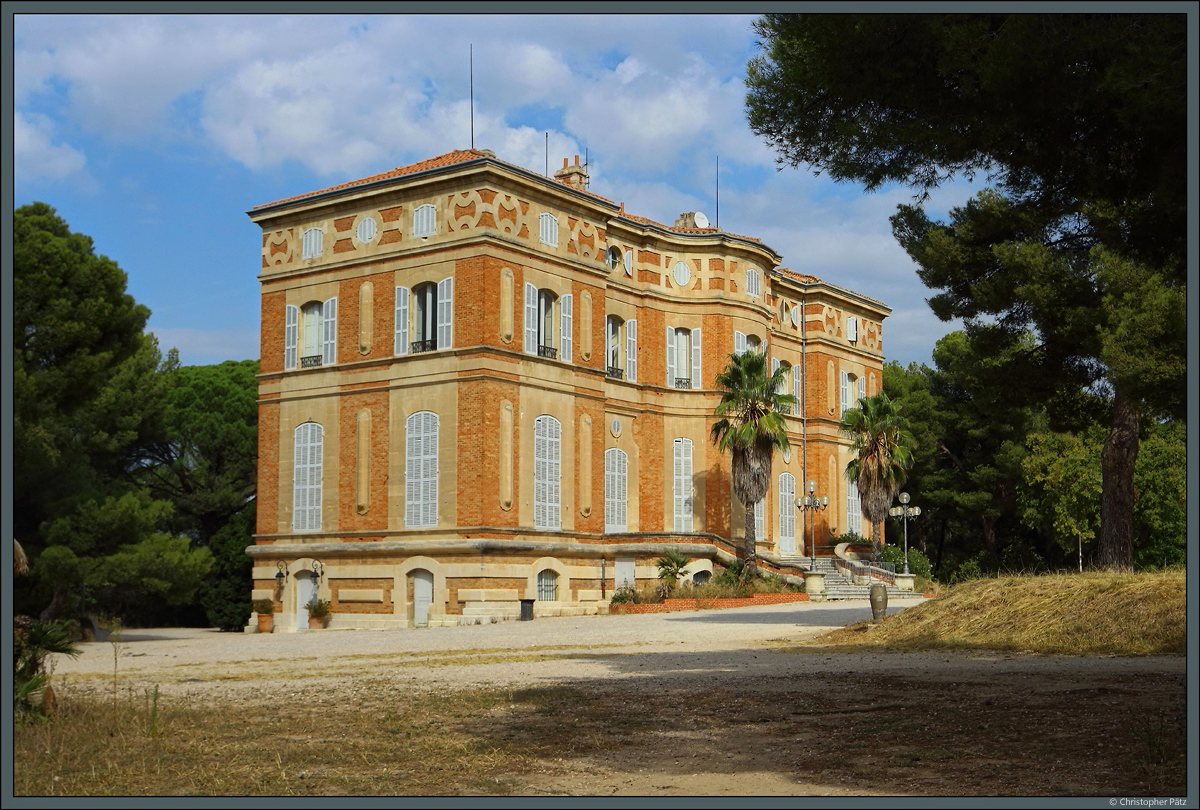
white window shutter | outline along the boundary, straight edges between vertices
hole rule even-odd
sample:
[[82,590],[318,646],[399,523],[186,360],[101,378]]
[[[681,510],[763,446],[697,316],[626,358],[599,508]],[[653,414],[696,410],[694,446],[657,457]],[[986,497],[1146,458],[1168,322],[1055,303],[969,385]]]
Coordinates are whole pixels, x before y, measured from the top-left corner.
[[610,448],[605,454],[605,532],[623,532],[627,530],[627,458],[624,452],[616,448]]
[[534,494],[534,515],[535,529],[559,529],[561,522],[561,506],[560,495],[561,481],[560,458],[560,426],[557,420],[552,417],[544,415],[535,419]]
[[766,540],[765,529],[765,499],[757,501],[754,507],[755,533],[756,540]]
[[636,382],[637,378],[637,320],[630,320],[626,322],[626,355],[627,370],[626,379],[631,382]]
[[801,398],[801,367],[798,365],[792,365],[793,395],[796,400],[796,412],[799,413]]
[[856,342],[858,338],[858,319],[855,317],[847,317],[847,325],[846,334],[848,342]]
[[568,363],[572,362],[573,346],[573,295],[568,294],[561,297],[560,302],[560,346],[559,359]]
[[407,287],[396,287],[395,316],[395,332],[394,355],[408,355],[409,347],[408,329],[409,325],[409,303],[410,293]]
[[840,414],[843,419],[846,412],[849,408],[849,400],[850,396],[849,387],[849,376],[847,371],[840,371]]
[[703,388],[703,380],[701,374],[701,329],[691,329],[692,345],[692,355],[691,359],[692,369],[691,385],[693,389],[698,389]]
[[337,362],[336,348],[337,328],[337,298],[333,297],[325,301],[322,306],[322,365],[329,365]]
[[[866,379],[865,375],[860,375],[858,379],[858,395],[860,401],[866,397],[866,392],[865,387]],[[856,403],[854,407],[861,407],[861,403]]]
[[436,208],[431,204],[425,204],[420,206],[414,211],[413,228],[413,236],[422,238],[433,235],[436,229]]
[[675,384],[676,370],[676,330],[672,327],[668,326],[666,329],[666,388],[673,388]]
[[323,431],[321,425],[308,421],[294,430],[293,501],[293,531],[319,531],[321,527],[322,449]]
[[538,290],[533,284],[525,283],[524,306],[524,352],[528,354],[537,354],[538,325]]
[[285,351],[284,366],[285,370],[295,369],[297,365],[297,353],[299,328],[299,308],[288,304],[285,309]]
[[781,553],[795,553],[795,478],[789,473],[782,473],[779,478],[778,510],[778,518],[779,522],[778,535]]
[[432,528],[437,526],[438,470],[438,416],[428,410],[411,414],[406,420],[405,503],[405,526],[411,528]]
[[747,350],[747,342],[745,334],[735,330],[734,335],[734,354],[739,355],[743,353]]
[[437,288],[437,308],[438,321],[437,332],[437,349],[443,349],[452,348],[453,320],[453,278],[449,277],[439,282]]
[[674,531],[679,532],[693,532],[692,461],[692,442],[688,439],[674,439],[675,499],[675,522]]
[[628,276],[632,276],[633,251],[631,249],[626,251],[623,257],[623,262],[625,274]]

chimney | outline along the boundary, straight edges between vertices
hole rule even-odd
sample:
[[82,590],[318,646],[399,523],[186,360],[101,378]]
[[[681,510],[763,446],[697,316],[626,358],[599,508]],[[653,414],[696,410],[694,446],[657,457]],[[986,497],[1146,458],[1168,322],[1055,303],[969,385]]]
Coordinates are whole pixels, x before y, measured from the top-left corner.
[[579,155],[574,155],[574,165],[569,165],[567,157],[563,159],[563,168],[554,172],[554,178],[569,186],[582,190],[586,190],[589,180],[587,172],[585,168],[579,164]]

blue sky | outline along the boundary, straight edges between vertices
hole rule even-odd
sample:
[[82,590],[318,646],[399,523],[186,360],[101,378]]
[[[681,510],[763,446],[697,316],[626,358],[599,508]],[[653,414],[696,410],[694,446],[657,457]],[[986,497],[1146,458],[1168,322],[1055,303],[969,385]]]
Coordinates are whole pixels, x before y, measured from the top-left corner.
[[[720,165],[720,226],[726,231],[758,237],[784,255],[784,265],[883,301],[894,310],[883,326],[886,360],[929,363],[936,340],[955,327],[932,316],[914,266],[892,238],[888,218],[913,192],[899,187],[866,196],[858,186],[837,186],[805,169],[776,170],[774,153],[748,129],[744,111],[746,62],[757,52],[751,16],[121,15],[16,15],[14,19],[14,205],[43,200],[126,271],[131,295],[152,310],[150,325],[164,351],[176,346],[185,365],[258,357],[260,232],[245,215],[254,206],[471,146],[469,46],[474,58],[474,144],[538,173],[545,169],[547,131],[551,172],[567,157],[589,155],[592,191],[625,204],[627,212],[669,224],[683,211],[701,210],[715,220],[716,164]],[[952,183],[937,191],[927,206],[938,216],[979,188]]]

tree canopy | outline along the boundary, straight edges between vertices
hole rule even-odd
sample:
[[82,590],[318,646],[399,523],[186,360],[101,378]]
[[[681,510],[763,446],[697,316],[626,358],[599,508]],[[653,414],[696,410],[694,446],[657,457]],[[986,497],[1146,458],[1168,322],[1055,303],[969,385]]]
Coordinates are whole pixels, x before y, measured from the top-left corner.
[[747,108],[752,128],[779,151],[781,164],[809,164],[840,181],[862,182],[869,191],[893,182],[913,186],[921,197],[952,176],[983,173],[992,186],[952,213],[949,225],[931,221],[919,205],[903,206],[891,222],[897,239],[917,264],[922,282],[937,291],[930,304],[942,319],[963,318],[975,349],[1006,360],[1005,385],[1033,402],[1053,403],[1052,418],[1071,417],[1071,399],[1084,388],[1103,397],[1111,418],[1102,456],[1103,506],[1099,562],[1105,568],[1128,568],[1132,560],[1135,464],[1146,415],[1180,417],[1185,399],[1186,171],[1186,15],[770,15],[755,23],[764,52],[749,64]]

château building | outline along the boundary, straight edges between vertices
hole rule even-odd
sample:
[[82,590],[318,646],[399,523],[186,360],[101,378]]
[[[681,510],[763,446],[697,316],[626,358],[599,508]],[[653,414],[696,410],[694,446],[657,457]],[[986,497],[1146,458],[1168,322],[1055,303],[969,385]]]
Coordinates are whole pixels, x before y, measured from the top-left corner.
[[[701,213],[685,213],[671,226],[626,213],[623,206],[588,191],[587,167],[567,163],[550,178],[500,160],[487,150],[462,150],[363,179],[255,207],[248,216],[262,228],[258,520],[254,546],[254,597],[276,600],[276,625],[285,631],[306,626],[306,603],[314,596],[332,601],[334,627],[398,627],[478,622],[516,615],[527,598],[538,615],[602,612],[617,585],[655,580],[655,560],[672,545],[693,558],[688,574],[699,583],[735,557],[742,543],[744,508],[732,498],[729,456],[718,453],[708,436],[719,394],[713,380],[734,352],[765,351],[773,368],[782,365],[800,406],[786,418],[793,449],[775,457],[771,488],[756,517],[760,564],[785,575],[802,575],[810,554],[830,555],[837,534],[871,531],[844,476],[849,441],[837,428],[842,411],[881,388],[883,303],[781,266],[781,256],[757,239],[717,230]],[[815,541],[794,502],[811,478],[832,505],[817,518]]]

